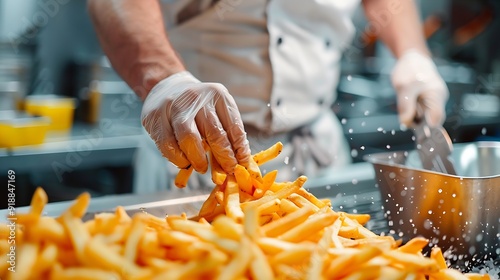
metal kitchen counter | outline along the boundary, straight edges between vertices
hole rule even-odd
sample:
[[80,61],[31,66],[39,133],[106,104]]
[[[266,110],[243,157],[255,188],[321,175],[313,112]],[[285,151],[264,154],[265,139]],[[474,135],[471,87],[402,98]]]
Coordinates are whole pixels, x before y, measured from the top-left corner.
[[61,168],[79,168],[122,165],[126,164],[130,165],[134,154],[140,143],[143,138],[148,137],[142,131],[141,123],[137,120],[109,120],[109,122],[102,122],[98,125],[90,125],[77,122],[69,133],[49,133],[44,144],[33,146],[27,146],[10,149],[0,149],[0,171],[5,170],[12,169],[19,173],[34,171],[54,170],[56,164]]

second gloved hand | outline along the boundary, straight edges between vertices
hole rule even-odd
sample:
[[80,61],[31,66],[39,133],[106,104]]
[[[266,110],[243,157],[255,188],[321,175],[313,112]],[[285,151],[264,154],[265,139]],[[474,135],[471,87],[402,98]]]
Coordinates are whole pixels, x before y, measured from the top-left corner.
[[170,76],[158,83],[150,92],[144,102],[141,116],[143,125],[164,156],[181,169],[192,165],[197,172],[203,173],[207,171],[208,163],[202,140],[205,139],[215,157],[225,171],[231,174],[237,163],[247,163],[251,156],[250,150],[239,111],[233,98],[222,84],[214,83],[202,83],[186,71]]
[[392,83],[396,90],[397,94],[397,101],[399,117],[402,124],[408,127],[412,126],[417,112],[417,104],[424,109],[428,123],[433,126],[442,124],[446,118],[445,107],[449,94],[447,87],[445,83],[439,74],[435,65],[431,58],[415,50],[409,50],[402,55],[397,62],[391,74]]

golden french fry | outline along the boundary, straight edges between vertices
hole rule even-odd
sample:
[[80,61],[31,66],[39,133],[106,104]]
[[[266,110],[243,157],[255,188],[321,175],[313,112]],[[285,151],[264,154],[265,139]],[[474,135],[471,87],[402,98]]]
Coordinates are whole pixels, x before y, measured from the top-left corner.
[[267,236],[272,237],[276,237],[297,226],[303,223],[315,211],[309,207],[304,207],[282,218],[267,224],[262,227],[263,233]]
[[0,239],[5,240],[10,236],[10,226],[6,224],[0,224]]
[[256,164],[260,166],[269,161],[277,157],[281,152],[283,148],[283,144],[281,142],[277,142],[276,144],[265,150],[259,152],[252,156]]
[[232,240],[226,239],[222,239],[212,230],[212,226],[206,225],[191,221],[187,220],[174,220],[170,222],[170,224],[174,230],[182,231],[189,234],[196,236],[205,241],[210,242],[214,244],[218,247],[226,251],[233,252],[238,251],[238,243]]
[[79,218],[83,217],[87,210],[88,206],[89,206],[91,197],[89,193],[86,192],[81,194],[76,198],[75,202],[71,205],[67,211],[73,216]]
[[187,168],[185,168],[179,169],[179,171],[174,181],[175,186],[179,188],[185,188],[187,185],[189,178],[191,175],[194,169],[192,165],[191,165]]
[[250,157],[248,162],[247,163],[243,163],[243,166],[247,169],[250,174],[250,176],[258,182],[262,182],[263,180],[260,169],[257,163],[255,162],[254,157]]
[[277,275],[277,279],[284,279],[297,280],[304,279],[305,277],[305,272],[296,267],[283,264],[279,265],[275,267],[275,272]]
[[244,215],[242,209],[240,205],[239,196],[239,189],[238,185],[234,176],[228,176],[227,183],[224,195],[225,210],[227,215],[234,220],[240,224],[243,220]]
[[30,279],[30,274],[35,267],[37,259],[39,249],[39,244],[31,243],[26,243],[18,249],[16,256],[16,265],[17,269],[13,272],[8,273],[6,279],[19,280]]
[[202,276],[212,279],[215,278],[214,272],[214,268],[221,264],[211,259],[206,260],[198,261],[190,261],[186,264],[175,269],[168,269],[152,278],[153,280],[176,279],[204,279]]
[[240,201],[241,203],[246,202],[254,200],[254,197],[251,195],[245,192],[240,189],[239,191]]
[[80,262],[85,262],[84,254],[84,250],[86,246],[90,239],[90,236],[81,220],[68,212],[61,215],[63,225],[65,229],[68,233],[70,238],[77,257]]
[[258,215],[266,215],[278,212],[280,209],[281,200],[280,199],[276,199],[271,201],[270,201],[259,206],[257,208],[260,214]]
[[256,187],[253,194],[253,197],[257,199],[262,197],[263,195],[264,197],[265,192],[262,188],[258,187]]
[[280,211],[284,214],[289,214],[296,211],[300,209],[299,207],[294,204],[294,203],[287,199],[281,199],[280,204]]
[[271,218],[272,216],[272,221],[278,220],[282,217],[277,213],[272,213]]
[[[208,222],[212,222],[215,218],[221,215],[225,215],[225,207],[222,205],[217,205],[212,213],[208,215],[203,216]],[[196,221],[200,219],[200,217],[192,217],[194,218],[190,218],[190,220],[196,220]]]
[[48,201],[48,197],[46,193],[41,187],[37,187],[32,198],[30,206],[30,213],[37,214],[35,215],[41,216],[43,212],[43,210]]
[[222,205],[225,205],[224,198],[224,192],[220,190],[219,190],[215,192],[215,199],[217,202],[218,203]]
[[308,261],[311,255],[315,248],[316,243],[312,246],[308,244],[299,244],[288,250],[283,251],[275,255],[271,258],[270,262],[272,266],[280,264],[293,265],[298,265]]
[[276,192],[282,189],[287,187],[292,184],[294,183],[292,182],[287,181],[285,182],[273,182],[269,188],[268,190],[273,191],[271,192]]
[[133,218],[131,228],[124,246],[124,255],[125,259],[132,263],[136,262],[138,251],[137,249],[141,238],[146,229],[145,220],[147,220],[146,214],[138,213]]
[[359,232],[358,227],[348,226],[342,226],[339,230],[338,234],[339,236],[351,239],[359,239],[363,238],[363,236],[359,234]]
[[358,231],[361,237],[362,236],[364,238],[377,237],[377,235],[371,231],[366,228],[362,226],[354,220],[353,220],[346,216],[343,223],[349,226],[353,226],[358,227]]
[[[160,230],[166,229],[168,228],[168,224],[165,222],[165,218],[161,218],[151,215],[146,215],[144,220],[147,226],[150,227]],[[186,219],[186,217],[182,215],[179,217],[182,219]],[[166,217],[169,218],[170,216]]]
[[309,262],[309,267],[307,271],[307,279],[318,279],[322,278],[322,273],[324,269],[325,263],[327,256],[328,248],[331,247],[333,231],[333,225],[324,229],[323,235],[317,245],[314,249],[314,251],[311,255]]
[[[410,240],[405,244],[397,249],[398,250],[402,252],[415,254],[420,253],[423,249],[429,242],[430,241],[426,239],[421,237],[415,237]],[[443,268],[446,268],[446,264],[445,267]]]
[[[143,263],[150,258],[154,258],[167,259],[168,255],[168,250],[165,246],[173,247],[168,245],[162,245],[160,239],[159,235],[167,231],[162,231],[160,232],[147,230],[143,235],[140,242],[138,250],[139,250],[139,258],[138,262]],[[183,243],[179,242],[179,243],[173,243],[174,245],[177,244],[181,246],[184,244],[191,244],[189,243]],[[173,230],[168,232],[174,232]]]
[[307,178],[306,176],[300,176],[300,177],[296,179],[293,183],[289,185],[270,195],[266,195],[259,199],[249,202],[243,203],[242,202],[241,207],[243,210],[248,207],[257,207],[263,204],[278,198],[279,199],[285,198],[294,193],[306,182]]
[[173,270],[179,269],[182,265],[178,262],[168,260],[160,258],[153,257],[149,257],[144,260],[145,264],[150,267],[157,273],[162,271]]
[[40,217],[38,214],[33,213],[29,212],[31,213],[16,213],[15,216],[16,223],[19,225],[30,225],[36,223]]
[[236,254],[232,259],[229,264],[226,265],[222,270],[217,279],[222,280],[226,280],[234,279],[244,274],[245,271],[249,265],[252,259],[252,250],[251,243],[249,239],[243,236],[239,245],[239,249]]
[[116,216],[116,214],[103,212],[95,215],[95,219],[94,220],[95,222],[93,226],[94,228],[93,230],[100,233],[107,234],[112,234],[119,223],[119,221]]
[[272,185],[275,181],[277,176],[278,171],[276,170],[274,170],[267,173],[263,176],[262,189],[264,191],[265,191],[269,190]]
[[10,251],[10,247],[11,247],[7,238],[3,239],[0,239],[0,255],[6,254]]
[[330,279],[337,279],[345,276],[356,270],[358,266],[357,264],[364,263],[369,260],[381,254],[382,252],[381,250],[375,247],[365,247],[359,250],[354,254],[348,254],[342,255],[336,258],[331,262],[328,267],[326,273]]
[[[262,226],[267,224],[268,223],[273,220],[273,215],[261,215],[259,218],[259,225]],[[274,212],[273,214],[275,214]]]
[[250,272],[253,279],[258,280],[263,280],[274,279],[272,268],[265,255],[259,247],[255,243],[251,245],[252,249],[253,259],[250,264]]
[[215,185],[221,185],[225,182],[227,175],[222,168],[216,159],[214,155],[210,151],[210,156],[211,174],[212,180]]
[[[342,279],[349,280],[355,280],[374,279],[375,274],[376,275],[380,275],[380,271],[381,267],[379,266],[365,265],[360,267],[355,271],[349,275],[342,278]],[[397,278],[383,278],[386,279],[399,279]]]
[[288,195],[288,200],[289,200],[299,207],[302,208],[306,206],[306,205],[314,209],[315,212],[319,211],[320,208],[318,207],[302,196],[294,193],[289,196]]
[[400,264],[405,267],[406,270],[412,272],[418,272],[426,274],[434,273],[438,272],[440,268],[436,261],[432,259],[422,257],[422,256],[400,252],[396,250],[390,250],[392,251],[387,251],[383,253],[384,257],[388,259],[394,263]]
[[251,208],[246,210],[244,221],[244,233],[253,240],[255,240],[259,237],[261,236],[261,231],[259,223],[259,209],[257,208]]
[[254,194],[253,193],[253,186],[251,177],[249,172],[248,172],[246,168],[241,165],[237,164],[234,170],[234,176],[239,187],[242,191],[250,195]]
[[308,219],[301,224],[289,230],[283,234],[277,237],[282,240],[295,242],[299,242],[307,238],[311,234],[315,233],[324,228],[333,224],[338,217],[338,214],[331,212],[324,213],[320,213],[313,215]]
[[325,203],[320,200],[303,188],[300,188],[297,192],[297,194],[308,200],[308,201],[316,206],[316,207],[321,208],[325,207],[326,206]]
[[127,223],[132,221],[132,219],[128,214],[124,208],[120,206],[117,206],[115,210],[115,215],[119,223]]
[[[368,214],[358,214],[344,213],[345,216],[353,220],[358,222],[361,225],[365,225],[370,219],[370,215]],[[326,204],[325,205],[326,207]]]
[[61,246],[68,247],[71,243],[70,239],[65,230],[63,226],[51,217],[42,216],[37,222],[30,227],[29,234],[29,238],[34,241],[41,242],[52,242]]
[[388,265],[386,265],[381,267],[379,273],[379,278],[377,279],[393,279],[398,280],[411,279],[422,280],[426,280],[426,278],[424,277],[418,277],[417,275],[404,271],[398,270]]
[[113,272],[106,271],[101,269],[93,268],[74,267],[62,269],[60,266],[55,266],[51,273],[51,279],[66,280],[100,280],[119,279],[119,275]]
[[470,280],[489,280],[490,278],[488,274],[484,274],[484,275],[477,273],[466,273],[465,276],[466,277]]
[[322,199],[319,200],[325,204],[325,206],[330,207],[332,206],[331,201],[330,199],[326,198]]
[[376,247],[382,250],[389,250],[393,249],[397,247],[395,240],[392,236],[378,236],[370,238],[361,238],[355,240],[338,236],[338,238],[341,242],[343,247],[354,248],[360,248],[368,246]]
[[64,266],[65,267],[72,267],[76,266],[81,265],[73,248],[58,247],[58,255],[57,262]]
[[217,234],[222,237],[231,239],[237,241],[241,240],[240,239],[243,234],[243,227],[239,224],[238,224],[230,218],[226,216],[221,215],[216,218],[212,223],[214,229]]
[[200,241],[201,240],[197,237],[185,233],[181,231],[163,231],[158,233],[158,243],[164,246],[187,246],[193,243]]
[[431,249],[431,253],[430,258],[436,261],[436,262],[440,269],[446,269],[447,267],[446,261],[444,257],[440,248],[438,247],[434,247]]
[[95,239],[93,239],[88,241],[85,245],[84,250],[84,255],[87,261],[92,263],[92,266],[112,271],[119,274],[125,278],[144,278],[148,275],[148,271],[141,268],[133,262],[129,261],[124,257],[110,249],[104,244]]
[[203,204],[200,209],[199,214],[200,217],[202,217],[210,214],[213,213],[218,202],[215,197],[216,191],[217,193],[220,189],[220,186],[218,185],[217,184],[211,192],[207,199]]
[[37,258],[36,262],[34,266],[34,269],[31,273],[34,275],[41,275],[44,273],[48,272],[52,266],[56,263],[58,255],[58,249],[56,245],[53,244],[49,244],[43,248]]

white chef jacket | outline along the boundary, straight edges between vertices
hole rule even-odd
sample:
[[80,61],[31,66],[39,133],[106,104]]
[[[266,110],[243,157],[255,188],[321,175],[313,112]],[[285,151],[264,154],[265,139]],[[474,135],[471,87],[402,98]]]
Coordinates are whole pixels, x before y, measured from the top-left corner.
[[350,154],[339,123],[330,108],[336,97],[336,89],[339,75],[341,52],[352,40],[354,29],[351,17],[360,0],[168,0],[162,0],[162,7],[170,41],[190,72],[199,79],[206,82],[218,82],[224,84],[235,98],[248,134],[252,152],[267,148],[277,141],[283,141],[285,147],[275,165],[267,168],[274,169],[288,164],[288,171],[279,171],[280,179],[293,179],[294,166],[290,164],[291,157],[300,153],[307,175],[317,172],[315,160],[310,158],[306,144],[292,145],[289,135],[289,131],[306,126],[316,141],[313,145],[319,145],[332,160],[331,167],[350,163]]

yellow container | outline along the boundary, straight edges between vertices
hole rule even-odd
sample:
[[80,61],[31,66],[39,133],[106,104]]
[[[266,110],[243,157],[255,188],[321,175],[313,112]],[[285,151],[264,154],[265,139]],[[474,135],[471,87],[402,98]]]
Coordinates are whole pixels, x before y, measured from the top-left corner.
[[73,119],[75,107],[75,99],[49,95],[45,95],[41,96],[31,96],[27,98],[25,104],[25,108],[26,112],[32,115],[37,116],[42,116],[50,118],[50,122],[49,130],[54,130],[63,131],[71,129],[73,123]]
[[43,144],[50,124],[49,118],[39,117],[23,117],[25,118],[0,119],[0,148],[12,148],[20,146]]

